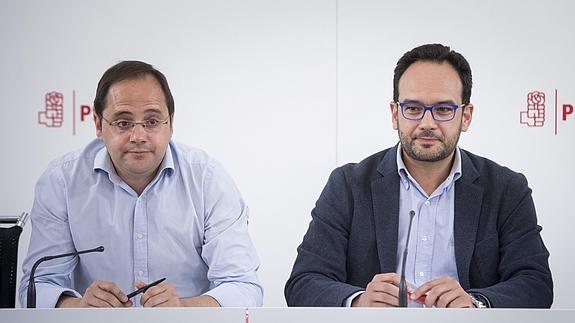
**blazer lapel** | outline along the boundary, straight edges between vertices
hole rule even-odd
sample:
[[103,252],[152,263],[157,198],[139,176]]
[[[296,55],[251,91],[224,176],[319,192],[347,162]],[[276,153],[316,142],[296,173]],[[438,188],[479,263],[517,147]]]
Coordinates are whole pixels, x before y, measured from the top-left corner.
[[469,276],[470,264],[474,249],[480,214],[481,206],[483,195],[483,189],[478,185],[473,183],[479,178],[479,174],[465,151],[461,150],[462,166],[462,176],[455,184],[454,232],[455,256],[460,285],[466,290],[470,288]]
[[378,253],[381,273],[395,272],[397,268],[396,259],[397,254],[399,199],[399,176],[397,172],[396,154],[397,150],[397,145],[394,149],[390,149],[384,156],[377,169],[380,176],[371,183],[376,242]]

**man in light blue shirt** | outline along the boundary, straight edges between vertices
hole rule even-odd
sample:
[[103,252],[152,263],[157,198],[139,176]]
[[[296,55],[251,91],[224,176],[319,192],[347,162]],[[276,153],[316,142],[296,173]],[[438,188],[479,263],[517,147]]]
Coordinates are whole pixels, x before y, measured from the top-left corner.
[[[82,150],[70,153],[52,162],[37,183],[32,213],[32,234],[20,289],[20,303],[25,306],[31,265],[40,257],[88,249],[101,245],[105,247],[105,252],[51,260],[41,264],[36,272],[37,307],[47,307],[212,306],[262,306],[263,289],[256,275],[259,261],[247,231],[248,209],[233,181],[219,163],[200,150],[189,148],[171,141],[173,131],[174,101],[164,75],[149,64],[136,61],[124,61],[108,69],[98,84],[94,106],[97,137]],[[129,300],[128,293],[160,278],[167,278],[164,282]]]

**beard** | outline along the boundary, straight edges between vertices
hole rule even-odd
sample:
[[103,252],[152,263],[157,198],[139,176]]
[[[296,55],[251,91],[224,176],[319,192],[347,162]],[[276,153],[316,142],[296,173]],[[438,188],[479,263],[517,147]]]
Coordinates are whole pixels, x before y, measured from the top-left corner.
[[[456,135],[451,138],[446,138],[443,136],[439,136],[430,130],[425,130],[412,135],[404,133],[398,127],[398,133],[403,150],[411,159],[426,162],[436,162],[442,160],[451,156],[457,145],[461,131],[461,125],[460,125]],[[416,145],[415,140],[420,137],[425,137],[437,139],[436,143],[433,145],[426,144],[420,145]]]

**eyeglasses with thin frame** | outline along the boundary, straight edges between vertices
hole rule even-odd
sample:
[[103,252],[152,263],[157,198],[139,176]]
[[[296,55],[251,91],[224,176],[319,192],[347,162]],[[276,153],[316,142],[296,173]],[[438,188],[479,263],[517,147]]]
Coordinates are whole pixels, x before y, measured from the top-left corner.
[[109,124],[117,133],[124,133],[132,131],[137,124],[141,125],[146,132],[151,133],[156,132],[160,130],[162,125],[164,125],[168,123],[170,119],[169,117],[164,120],[159,120],[155,118],[152,118],[140,121],[136,121],[120,119],[118,120],[110,121],[103,117],[101,118]]
[[432,117],[435,121],[442,122],[451,121],[455,116],[457,108],[464,108],[467,104],[444,103],[440,103],[429,106],[427,106],[418,102],[396,102],[399,106],[402,114],[404,118],[409,120],[418,121],[422,120],[425,114],[425,112],[430,111]]

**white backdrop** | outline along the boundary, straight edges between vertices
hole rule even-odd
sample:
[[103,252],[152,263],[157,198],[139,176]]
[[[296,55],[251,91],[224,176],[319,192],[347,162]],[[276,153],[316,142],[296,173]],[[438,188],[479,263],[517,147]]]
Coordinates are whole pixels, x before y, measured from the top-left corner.
[[[387,1],[347,0],[145,1],[1,0],[0,5],[0,93],[3,100],[4,123],[0,130],[3,150],[0,171],[0,214],[15,214],[31,208],[35,182],[50,160],[72,149],[79,149],[95,135],[90,115],[82,122],[80,105],[91,105],[98,79],[108,67],[124,59],[144,60],[158,67],[168,77],[176,102],[174,140],[202,148],[222,162],[235,180],[251,208],[250,231],[262,262],[259,274],[265,287],[265,306],[284,306],[283,290],[299,245],[310,220],[310,212],[333,167],[360,159],[396,143],[397,137],[391,126],[388,104],[392,97],[392,76],[396,60],[406,51],[422,43],[440,42],[451,46],[469,59],[475,77],[472,101],[476,107],[471,130],[462,135],[461,146],[524,173],[530,181],[545,242],[550,250],[556,293],[554,308],[575,307],[571,295],[575,282],[568,275],[574,264],[569,236],[575,221],[567,203],[575,176],[569,165],[574,156],[575,113],[562,120],[562,104],[575,104],[574,75],[575,31],[573,27],[574,1]],[[525,110],[527,93],[537,90],[546,93],[546,121],[543,127],[529,127],[519,123],[519,112]],[[38,112],[45,110],[44,95],[55,90],[64,96],[62,127],[50,128],[38,123]],[[25,256],[31,227],[27,226],[20,242],[20,263]],[[558,121],[555,127],[555,89],[558,94]]]

